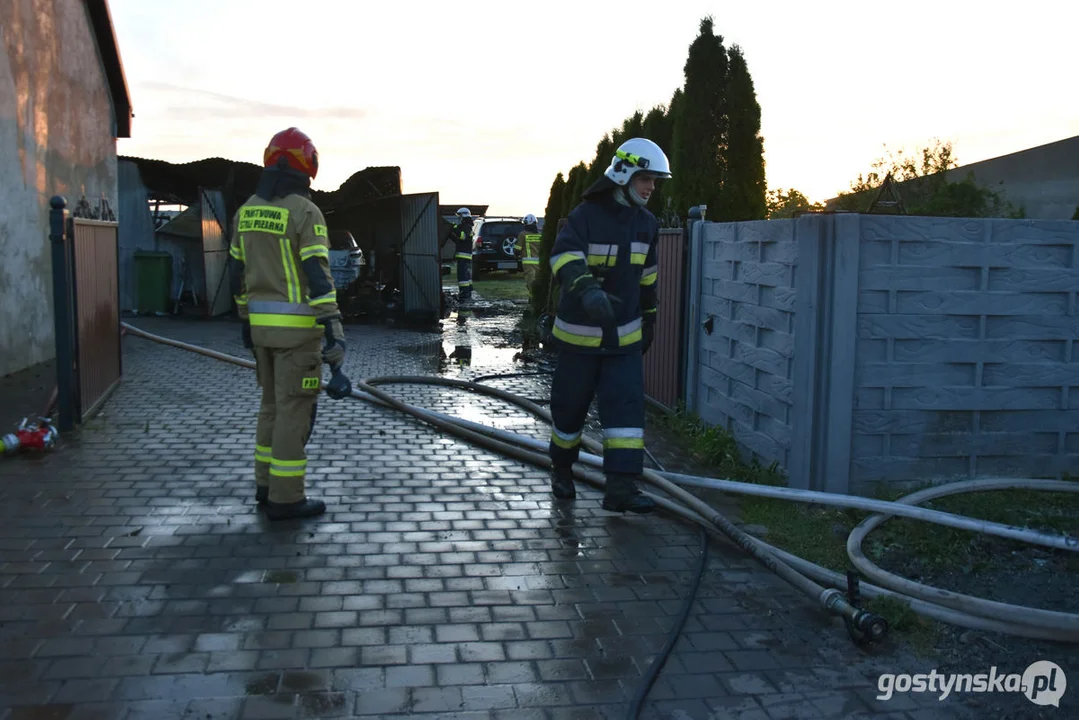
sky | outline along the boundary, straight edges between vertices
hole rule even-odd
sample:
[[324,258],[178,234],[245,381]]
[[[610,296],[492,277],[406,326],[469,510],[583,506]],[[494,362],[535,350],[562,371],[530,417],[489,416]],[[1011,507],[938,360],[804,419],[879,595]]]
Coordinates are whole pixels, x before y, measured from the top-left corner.
[[581,161],[590,162],[600,139],[635,111],[666,103],[681,84],[687,52],[705,15],[714,17],[715,32],[744,51],[761,109],[768,188],[796,188],[814,201],[833,197],[890,150],[914,150],[938,139],[951,142],[960,165],[1079,135],[1079,93],[1074,92],[1079,4],[1039,0],[991,3],[951,0],[869,3],[844,0],[747,2],[547,0],[543,3],[323,0],[184,0],[183,12],[158,0],[109,0],[135,115],[130,139],[118,140],[118,153],[181,163],[216,156],[257,163],[274,132],[295,125],[312,137],[320,153],[320,171],[312,187],[333,191],[350,175],[369,166],[400,166],[404,193],[439,192],[441,204],[487,204],[491,214],[543,214],[553,178]]

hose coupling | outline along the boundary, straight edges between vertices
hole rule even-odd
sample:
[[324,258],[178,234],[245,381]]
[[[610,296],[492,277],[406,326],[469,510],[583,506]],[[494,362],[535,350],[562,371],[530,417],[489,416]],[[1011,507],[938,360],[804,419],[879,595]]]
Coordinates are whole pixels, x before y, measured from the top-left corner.
[[857,575],[848,570],[848,592],[846,596],[839,589],[829,588],[821,594],[820,601],[824,609],[842,617],[852,641],[859,647],[881,642],[886,636],[888,631],[887,621],[882,617],[857,607],[860,600]]

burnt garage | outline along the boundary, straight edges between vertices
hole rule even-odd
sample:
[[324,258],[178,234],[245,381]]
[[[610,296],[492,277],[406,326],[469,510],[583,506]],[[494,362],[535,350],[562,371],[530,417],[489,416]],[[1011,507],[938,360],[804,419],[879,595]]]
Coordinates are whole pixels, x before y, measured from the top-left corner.
[[[234,213],[253,193],[262,169],[255,164],[212,158],[185,164],[122,156],[118,158],[121,219],[119,230],[121,310],[138,313],[137,257],[153,253],[172,266],[168,282],[169,312],[211,317],[231,312],[233,304],[227,290],[228,244]],[[312,190],[311,197],[326,216],[331,245],[331,263],[338,286],[338,300],[347,320],[394,318],[425,324],[438,322],[444,311],[439,252],[447,229],[439,211],[438,193],[402,194],[400,167],[370,167],[355,173],[335,191]],[[354,247],[362,251],[362,265],[355,262]],[[165,217],[161,208],[181,208]]]

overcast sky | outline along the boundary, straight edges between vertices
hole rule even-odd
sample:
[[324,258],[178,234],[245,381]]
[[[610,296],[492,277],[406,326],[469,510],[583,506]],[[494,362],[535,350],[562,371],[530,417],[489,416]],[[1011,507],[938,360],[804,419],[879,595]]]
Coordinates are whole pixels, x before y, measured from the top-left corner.
[[314,188],[332,190],[353,173],[371,165],[401,166],[405,193],[437,191],[443,204],[490,204],[492,214],[542,213],[554,175],[592,157],[600,137],[633,112],[666,103],[682,82],[685,57],[703,16],[711,14],[726,44],[743,47],[761,107],[768,187],[797,188],[816,201],[832,197],[889,148],[915,149],[937,138],[952,141],[961,165],[1079,134],[1079,96],[1073,81],[1079,61],[1079,5],[1059,0],[993,3],[946,0],[882,3],[847,0],[747,2],[547,0],[540,2],[362,2],[358,0],[185,0],[182,6],[147,0],[109,0],[135,112],[131,139],[119,140],[120,154],[184,162],[215,156],[260,163],[263,148],[274,132],[294,124],[314,138],[322,164]]

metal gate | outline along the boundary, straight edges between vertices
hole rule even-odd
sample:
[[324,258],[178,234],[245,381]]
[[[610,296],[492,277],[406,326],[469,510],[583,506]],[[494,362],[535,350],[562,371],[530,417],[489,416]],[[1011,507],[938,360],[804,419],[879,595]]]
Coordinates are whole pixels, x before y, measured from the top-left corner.
[[76,218],[69,220],[69,235],[71,240],[74,328],[74,346],[75,394],[74,412],[81,421],[96,413],[120,380],[122,367],[120,345],[118,223]]
[[646,396],[670,409],[675,409],[681,397],[683,357],[683,296],[686,240],[682,229],[660,229],[658,247],[659,276],[657,281],[658,297],[658,313],[655,337],[649,351],[644,357],[644,384]]
[[233,304],[227,281],[229,256],[228,252],[229,242],[226,231],[226,218],[223,192],[200,189],[200,209],[202,248],[205,281],[206,311],[207,316],[214,317],[230,312]]
[[405,315],[424,322],[437,322],[441,315],[441,284],[439,234],[439,193],[421,193],[400,196],[400,217],[402,233],[401,256],[401,288]]

